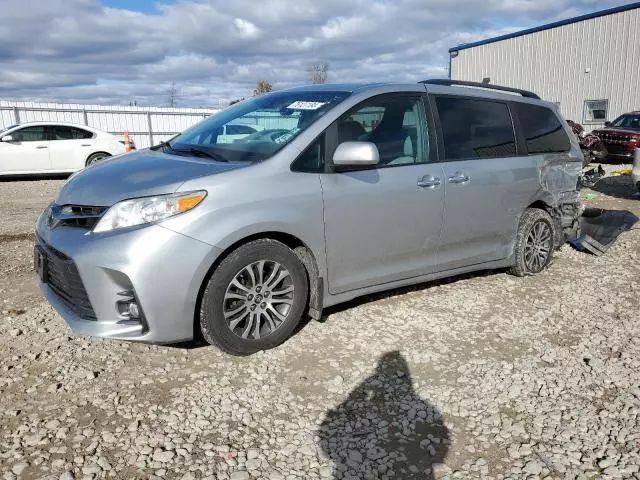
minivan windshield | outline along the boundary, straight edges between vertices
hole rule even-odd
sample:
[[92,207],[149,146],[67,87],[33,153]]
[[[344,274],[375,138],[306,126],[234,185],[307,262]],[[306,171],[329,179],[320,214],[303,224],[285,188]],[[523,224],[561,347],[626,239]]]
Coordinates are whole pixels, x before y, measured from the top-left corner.
[[247,161],[252,162],[265,160],[275,154],[326,113],[349,96],[351,92],[314,90],[295,90],[269,93],[239,103],[212,116],[190,128],[175,138],[155,148],[161,148],[167,153],[206,157],[216,161],[235,162]]

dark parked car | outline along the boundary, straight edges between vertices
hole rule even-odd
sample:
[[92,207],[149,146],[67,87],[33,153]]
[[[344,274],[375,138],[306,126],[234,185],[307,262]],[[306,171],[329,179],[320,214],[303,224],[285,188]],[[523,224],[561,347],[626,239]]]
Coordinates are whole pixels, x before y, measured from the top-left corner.
[[627,160],[630,164],[633,160],[634,150],[640,147],[640,111],[637,111],[629,113],[623,114],[613,121],[605,123],[605,128],[592,131],[602,140],[606,149],[608,158],[620,160]]

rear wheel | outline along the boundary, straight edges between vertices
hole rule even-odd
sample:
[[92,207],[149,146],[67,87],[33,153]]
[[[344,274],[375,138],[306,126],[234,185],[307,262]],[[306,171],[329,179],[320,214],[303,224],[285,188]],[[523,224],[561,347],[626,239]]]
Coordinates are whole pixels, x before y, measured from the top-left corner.
[[202,334],[206,341],[231,354],[245,355],[277,346],[287,339],[298,324],[305,310],[308,296],[308,282],[306,270],[294,252],[285,245],[275,240],[263,239],[250,242],[231,252],[220,264],[213,273],[203,295],[200,316],[200,323]]
[[86,162],[86,166],[88,166],[99,161],[109,157],[111,155],[105,152],[98,152],[89,156]]
[[545,210],[531,208],[524,211],[519,224],[514,252],[515,259],[515,263],[510,271],[513,275],[520,276],[533,275],[538,273],[545,269],[549,264],[551,260],[554,246],[554,225],[551,217]]

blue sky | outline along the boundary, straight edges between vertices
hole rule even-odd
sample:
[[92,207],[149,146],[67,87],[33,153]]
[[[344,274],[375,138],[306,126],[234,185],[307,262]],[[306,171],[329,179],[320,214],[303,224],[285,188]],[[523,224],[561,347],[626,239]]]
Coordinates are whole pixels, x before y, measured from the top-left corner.
[[179,106],[218,106],[240,97],[250,96],[258,80],[265,80],[279,88],[308,83],[308,66],[317,61],[329,62],[329,80],[335,82],[360,82],[383,81],[409,82],[447,75],[449,47],[628,3],[618,0],[263,0],[184,0],[156,2],[149,0],[2,0],[2,27],[0,36],[0,98],[83,103],[157,105],[166,104],[171,85],[176,83]]
[[124,9],[142,12],[145,13],[153,13],[157,11],[156,6],[157,4],[162,3],[168,4],[174,2],[161,2],[153,0],[103,0],[101,3],[105,6],[113,8]]

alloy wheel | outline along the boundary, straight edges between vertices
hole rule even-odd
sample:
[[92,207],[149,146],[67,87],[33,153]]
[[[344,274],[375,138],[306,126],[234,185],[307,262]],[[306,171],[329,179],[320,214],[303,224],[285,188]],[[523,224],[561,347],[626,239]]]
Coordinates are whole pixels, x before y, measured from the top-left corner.
[[108,157],[109,157],[109,155],[103,154],[96,154],[92,156],[89,161],[88,164],[89,165],[96,163]]
[[544,221],[538,221],[532,227],[527,236],[524,249],[524,261],[527,268],[530,272],[535,273],[539,272],[547,265],[552,249],[552,230],[548,223]]
[[291,274],[284,266],[277,262],[266,260],[261,260],[245,266],[236,274],[226,289],[223,301],[223,314],[228,326],[233,333],[241,338],[257,340],[268,336],[278,329],[286,319],[291,309],[294,299],[294,286]]

